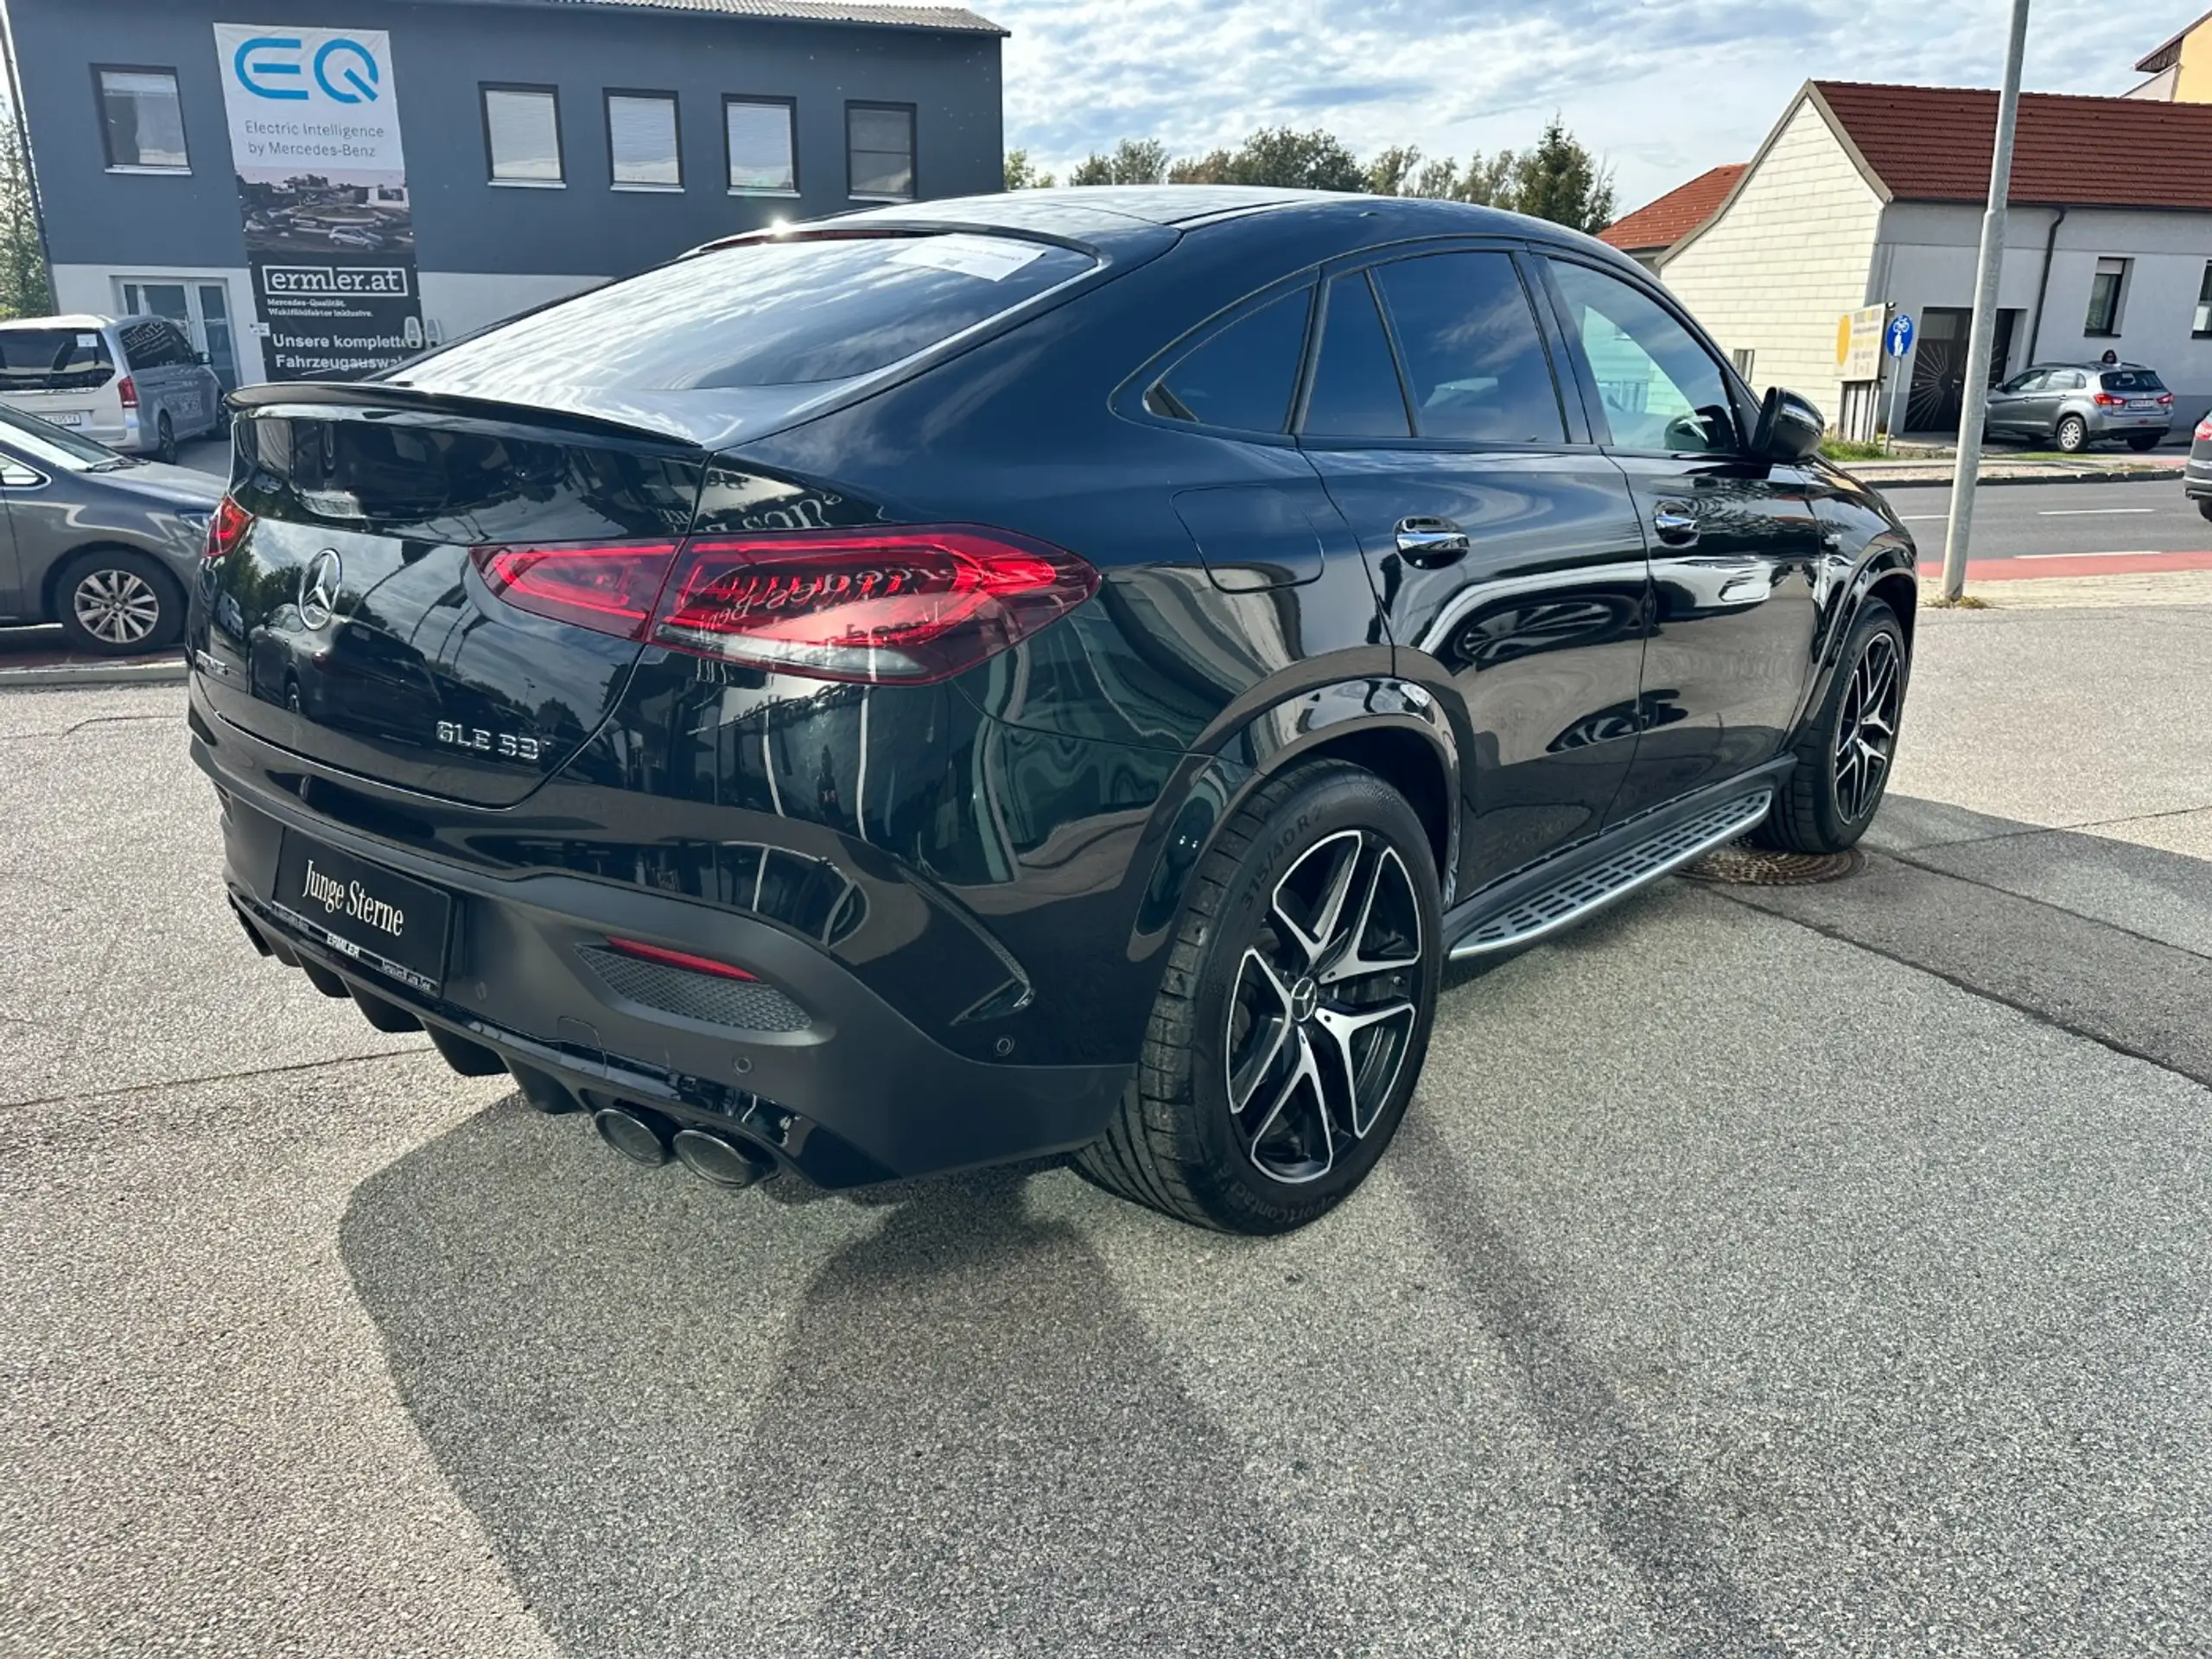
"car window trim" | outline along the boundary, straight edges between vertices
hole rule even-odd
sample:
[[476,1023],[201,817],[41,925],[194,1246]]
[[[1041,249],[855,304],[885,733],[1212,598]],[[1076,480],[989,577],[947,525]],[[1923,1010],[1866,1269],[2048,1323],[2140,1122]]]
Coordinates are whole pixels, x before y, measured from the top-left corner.
[[[1609,454],[1669,460],[1740,460],[1751,458],[1751,437],[1759,402],[1731,363],[1706,334],[1661,288],[1608,262],[1580,256],[1573,250],[1548,246],[1536,249],[1545,264],[1544,284],[1550,296],[1599,449]],[[1639,449],[1616,442],[1596,385],[1594,373],[1576,331],[1567,325],[1571,314],[1549,267],[1555,263],[1572,264],[1613,279],[1649,298],[1680,326],[1714,365],[1731,399],[1736,444],[1731,451]]]
[[[1373,273],[1375,261],[1325,272],[1321,282],[1316,312],[1310,322],[1306,359],[1294,404],[1291,430],[1300,448],[1422,448],[1415,434],[1416,423],[1402,359]],[[1315,435],[1305,431],[1319,361],[1328,324],[1331,296],[1337,282],[1358,276],[1382,327],[1408,429],[1407,437]]]

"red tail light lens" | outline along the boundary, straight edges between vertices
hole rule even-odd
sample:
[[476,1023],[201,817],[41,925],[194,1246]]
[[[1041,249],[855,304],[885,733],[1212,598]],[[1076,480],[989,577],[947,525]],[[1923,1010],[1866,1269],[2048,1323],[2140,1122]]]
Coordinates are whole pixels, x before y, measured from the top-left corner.
[[656,642],[750,665],[850,682],[925,683],[951,677],[1003,651],[1080,605],[1097,590],[1097,573],[1072,554],[1007,533],[965,525],[702,542],[689,547],[661,600],[652,636]]
[[2209,415],[2198,426],[2194,432],[2194,440],[2201,442],[2212,442],[2212,415]]
[[607,942],[608,949],[619,954],[639,960],[735,981],[758,982],[758,976],[734,965],[637,941],[610,938]]
[[2098,407],[2119,407],[2124,405],[2126,400],[2123,397],[2104,392],[2096,393],[2094,400]]
[[2161,395],[2157,401],[2163,406],[2171,407],[2175,400],[2171,392]]
[[1073,554],[1008,532],[959,525],[701,540],[678,546],[664,543],[477,549],[474,563],[495,596],[530,613],[615,635],[766,670],[861,683],[928,683],[953,677],[1005,650],[1086,601],[1098,588],[1097,572]]
[[632,639],[643,639],[677,550],[676,543],[480,548],[472,556],[480,573],[495,596],[524,612]]
[[139,407],[139,396],[132,377],[124,376],[118,382],[118,391],[121,404],[124,409],[136,409]]
[[208,562],[224,558],[243,542],[253,522],[252,515],[237,503],[233,498],[226,493],[209,518],[202,555]]

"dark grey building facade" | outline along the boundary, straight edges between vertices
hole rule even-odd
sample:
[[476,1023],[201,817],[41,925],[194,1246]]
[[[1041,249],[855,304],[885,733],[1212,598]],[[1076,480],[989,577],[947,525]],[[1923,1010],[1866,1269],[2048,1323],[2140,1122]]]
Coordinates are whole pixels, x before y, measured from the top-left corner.
[[[721,235],[878,201],[995,191],[1001,181],[1001,29],[960,8],[835,3],[821,0],[8,0],[9,47],[61,312],[165,314],[185,324],[229,383],[278,377],[286,292],[412,344],[454,336],[551,298],[643,268]],[[391,118],[404,143],[404,174],[376,152],[375,123]],[[264,131],[289,133],[283,162],[254,171]]]

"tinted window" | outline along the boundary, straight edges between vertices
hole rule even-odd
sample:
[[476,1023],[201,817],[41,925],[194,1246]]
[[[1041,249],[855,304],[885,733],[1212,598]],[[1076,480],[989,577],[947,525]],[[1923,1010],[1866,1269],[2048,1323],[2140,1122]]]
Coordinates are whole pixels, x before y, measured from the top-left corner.
[[1309,288],[1279,298],[1234,323],[1179,361],[1148,393],[1147,404],[1156,413],[1248,431],[1280,432],[1285,429],[1301,358],[1311,298]]
[[1559,401],[1533,310],[1510,257],[1502,253],[1467,252],[1427,256],[1382,266],[1375,272],[1396,334],[1420,435],[1466,441],[1559,442],[1567,436]]
[[2107,391],[2140,393],[2164,391],[2164,388],[2159,377],[2153,372],[2145,370],[2126,371],[2108,371],[2101,375],[2102,386]]
[[1585,266],[1557,261],[1552,267],[1567,306],[1568,326],[1586,356],[1615,443],[1625,448],[1662,453],[1728,453],[1738,448],[1732,404],[1721,366],[1672,315],[1653,299],[1623,281]]
[[1386,333],[1365,273],[1354,273],[1332,281],[1324,334],[1303,429],[1311,435],[1347,437],[1407,437],[1411,434],[1400,383]]
[[104,385],[113,376],[112,358],[104,335],[96,330],[55,327],[0,328],[0,385],[14,390],[91,388]]
[[524,401],[578,388],[645,391],[813,383],[865,374],[912,355],[1090,270],[1092,261],[1071,251],[1001,237],[963,233],[938,236],[762,241],[719,248],[588,292],[429,354],[394,374],[400,383]]
[[177,358],[167,325],[156,321],[128,322],[118,328],[118,336],[130,369],[140,372],[170,365]]

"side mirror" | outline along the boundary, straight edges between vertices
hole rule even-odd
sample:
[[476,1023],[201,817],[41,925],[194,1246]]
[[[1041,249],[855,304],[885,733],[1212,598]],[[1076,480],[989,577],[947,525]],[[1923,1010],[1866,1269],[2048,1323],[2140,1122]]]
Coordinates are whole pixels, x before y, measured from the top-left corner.
[[1752,445],[1754,454],[1763,459],[1787,462],[1802,461],[1818,453],[1826,431],[1825,416],[1812,403],[1798,395],[1778,387],[1767,391]]

